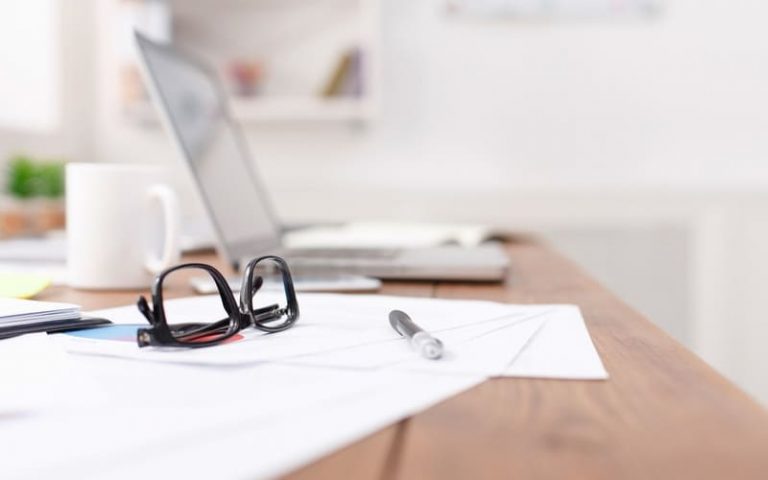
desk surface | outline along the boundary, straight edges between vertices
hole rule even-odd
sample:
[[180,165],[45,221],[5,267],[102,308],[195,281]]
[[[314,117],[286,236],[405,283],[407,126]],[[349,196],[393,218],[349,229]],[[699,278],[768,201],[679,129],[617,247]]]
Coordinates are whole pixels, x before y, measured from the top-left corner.
[[[504,285],[479,285],[432,283],[385,283],[384,294],[496,300],[513,303],[574,303],[581,307],[593,340],[611,377],[608,381],[571,381],[507,378],[493,379],[410,418],[397,423],[288,476],[292,479],[340,478],[373,479],[560,478],[610,479],[625,478],[672,478],[679,479],[768,478],[768,412],[674,340],[588,277],[578,268],[548,248],[534,242],[510,243],[511,277]],[[51,289],[40,299],[75,302],[91,309],[134,303],[138,292],[87,292],[58,287]],[[172,296],[191,295],[191,289],[180,284]],[[212,254],[195,259],[216,263]]]

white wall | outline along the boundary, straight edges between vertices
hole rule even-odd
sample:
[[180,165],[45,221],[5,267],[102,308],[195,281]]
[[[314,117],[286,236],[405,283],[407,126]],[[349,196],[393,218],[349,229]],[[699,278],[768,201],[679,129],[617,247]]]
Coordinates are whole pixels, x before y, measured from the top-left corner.
[[768,184],[768,170],[763,167],[768,150],[768,48],[763,19],[768,17],[768,3],[759,1],[709,0],[669,0],[666,15],[655,21],[536,24],[470,21],[442,16],[438,1],[394,1],[383,2],[383,99],[380,121],[364,136],[346,130],[291,137],[262,131],[253,133],[252,140],[265,169],[281,186],[296,175],[306,185],[326,184],[386,187],[393,185],[440,190],[459,188],[508,190],[521,186],[676,185]]
[[[94,147],[93,134],[94,109],[98,99],[93,94],[96,83],[95,73],[96,69],[93,45],[94,0],[81,0],[63,5],[59,2],[54,2],[54,22],[52,58],[38,58],[37,61],[52,61],[51,65],[41,67],[39,71],[48,71],[54,78],[55,85],[47,94],[52,116],[37,128],[13,128],[6,125],[0,126],[0,165],[10,155],[21,152],[76,161],[91,160]],[[24,52],[24,39],[17,36],[17,41],[9,47]],[[11,108],[24,108],[25,103],[23,99]],[[43,45],[37,45],[36,51],[41,54]]]
[[[263,169],[278,190],[292,182],[304,186],[400,186],[441,190],[457,188],[506,190],[520,186],[671,185],[768,185],[768,170],[762,167],[768,152],[768,47],[763,21],[768,15],[768,3],[756,0],[668,0],[665,13],[659,19],[528,24],[503,20],[486,22],[444,16],[439,1],[389,0],[382,3],[382,34],[383,98],[379,120],[363,131],[346,128],[253,130],[250,138]],[[102,149],[124,151],[110,135]]]

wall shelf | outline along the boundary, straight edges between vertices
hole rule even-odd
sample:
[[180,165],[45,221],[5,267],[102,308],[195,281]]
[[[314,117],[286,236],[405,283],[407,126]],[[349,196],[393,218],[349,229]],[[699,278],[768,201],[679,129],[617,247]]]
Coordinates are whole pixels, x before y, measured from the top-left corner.
[[[365,122],[373,116],[374,105],[364,99],[351,98],[293,97],[256,97],[252,98],[235,98],[229,103],[234,118],[244,124],[263,124],[293,122]],[[149,126],[159,124],[159,118],[154,106],[150,102],[134,103],[126,107],[125,114],[126,118],[135,123]]]
[[[338,0],[317,2],[268,0],[253,2],[241,0],[229,0],[235,8],[220,9],[218,2],[198,0],[191,2],[166,0],[165,20],[169,31],[167,35],[175,42],[207,59],[217,69],[228,94],[239,90],[230,73],[234,62],[253,62],[264,65],[264,76],[257,88],[258,94],[251,97],[230,97],[233,117],[245,125],[274,124],[288,124],[292,122],[345,122],[364,123],[374,119],[378,97],[378,0]],[[342,59],[350,51],[357,51],[360,59],[355,72],[362,86],[347,88],[328,97],[318,94],[326,90]],[[133,95],[131,101],[121,101],[122,116],[129,122],[149,126],[159,124],[156,112],[145,96]],[[140,18],[131,7],[121,10]],[[135,61],[128,56],[124,62],[129,64]],[[121,32],[121,38],[130,32]],[[132,84],[128,90],[137,90]],[[118,93],[119,98],[127,97]]]
[[234,99],[231,104],[234,117],[243,122],[312,121],[363,121],[369,119],[372,113],[372,105],[364,99],[352,98],[295,97],[259,97],[251,99]]

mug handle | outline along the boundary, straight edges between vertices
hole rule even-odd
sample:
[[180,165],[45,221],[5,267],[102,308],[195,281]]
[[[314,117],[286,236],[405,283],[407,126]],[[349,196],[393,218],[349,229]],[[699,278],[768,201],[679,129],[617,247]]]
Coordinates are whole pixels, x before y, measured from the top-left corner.
[[150,202],[157,201],[160,205],[163,213],[164,235],[164,240],[161,256],[153,258],[152,254],[148,254],[145,263],[145,268],[151,273],[156,274],[178,262],[181,254],[179,245],[180,239],[180,212],[178,198],[174,191],[170,187],[161,184],[157,184],[150,187],[146,193]]

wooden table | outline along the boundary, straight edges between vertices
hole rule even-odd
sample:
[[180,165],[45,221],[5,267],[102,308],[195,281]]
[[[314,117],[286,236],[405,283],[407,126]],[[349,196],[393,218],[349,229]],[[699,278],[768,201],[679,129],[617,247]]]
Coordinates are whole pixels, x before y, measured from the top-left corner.
[[[571,381],[503,378],[490,380],[413,417],[397,423],[288,476],[292,479],[476,479],[480,478],[657,479],[768,479],[768,412],[681,345],[592,280],[574,265],[538,242],[524,241],[510,244],[511,275],[503,285],[386,282],[383,293],[403,295],[492,300],[515,303],[574,303],[581,307],[593,340],[611,377],[608,381]],[[54,287],[42,299],[77,302],[89,310],[135,302],[138,292],[89,292]],[[178,284],[173,296],[192,294],[186,284]],[[217,263],[212,253],[195,259]]]

